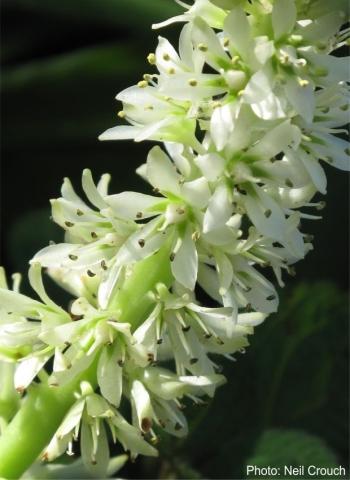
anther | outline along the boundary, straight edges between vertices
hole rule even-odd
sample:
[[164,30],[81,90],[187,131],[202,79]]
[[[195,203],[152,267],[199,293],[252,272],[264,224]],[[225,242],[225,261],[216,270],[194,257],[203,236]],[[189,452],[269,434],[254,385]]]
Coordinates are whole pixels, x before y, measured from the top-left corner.
[[326,202],[324,201],[320,201],[316,207],[317,210],[321,210],[325,208],[326,206]]
[[285,180],[286,187],[287,186],[291,188],[295,187],[294,186],[293,182],[288,178]]
[[209,49],[208,48],[205,44],[201,43],[199,44],[198,45],[198,49],[203,52],[205,52]]
[[147,57],[147,62],[148,60],[149,64],[154,65],[156,64],[156,57],[154,53],[150,53]]
[[78,256],[71,254],[69,254],[69,259],[73,261],[74,261],[78,260]]
[[200,236],[200,232],[196,231],[192,234],[192,240],[195,242],[199,240]]
[[124,119],[126,115],[126,113],[122,110],[117,113],[118,117]]
[[83,216],[84,214],[84,212],[79,209],[77,209],[76,214],[79,216]]
[[149,418],[143,418],[141,422],[141,427],[142,431],[147,433],[151,428],[152,426],[152,420]]
[[92,233],[91,231],[91,236],[94,240],[95,239],[98,237],[97,233],[93,231]]
[[101,264],[101,268],[104,270],[107,270],[108,267],[107,266],[105,260],[102,260],[100,266]]
[[137,212],[136,214],[136,218],[141,219],[143,217],[143,213],[141,212]]
[[65,225],[69,228],[74,226],[74,223],[73,223],[69,221],[65,221]]
[[138,85],[139,88],[146,88],[148,86],[148,82],[144,80],[140,81],[139,81],[137,85]]
[[197,80],[195,79],[190,79],[188,82],[189,85],[193,87],[197,86],[198,84]]
[[173,252],[171,253],[169,258],[171,262],[173,262],[175,258],[175,253]]
[[294,267],[288,267],[288,270],[287,270],[290,276],[295,277],[296,275],[296,271]]
[[299,78],[298,81],[298,82],[301,87],[305,87],[309,85],[309,81],[308,80]]
[[139,245],[142,249],[145,245],[145,240],[143,239],[139,239],[138,242]]
[[97,275],[96,274],[90,270],[87,270],[87,274],[89,277],[93,277]]
[[269,218],[271,216],[272,212],[269,208],[268,210],[265,211],[264,214],[266,218]]
[[169,54],[165,53],[163,55],[163,60],[168,61],[170,60],[170,58]]

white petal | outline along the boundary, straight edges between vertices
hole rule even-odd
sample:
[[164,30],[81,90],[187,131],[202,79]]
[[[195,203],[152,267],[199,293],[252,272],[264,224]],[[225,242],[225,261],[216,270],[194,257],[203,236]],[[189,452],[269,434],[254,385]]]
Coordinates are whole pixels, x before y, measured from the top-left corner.
[[108,193],[108,187],[111,180],[111,175],[109,174],[103,174],[100,179],[97,185],[97,189],[99,193],[102,197],[106,196]]
[[232,214],[233,207],[229,197],[229,192],[225,184],[221,183],[216,189],[214,193],[209,202],[209,204],[203,220],[203,232],[206,233],[224,226],[225,224],[230,218]]
[[124,418],[119,414],[118,417],[113,419],[113,422],[117,429],[117,438],[122,444],[125,450],[130,450],[132,456],[134,457],[140,454],[150,456],[157,456],[158,454],[157,450],[144,440],[139,430],[127,423]]
[[214,386],[212,385],[218,386],[224,384],[226,381],[225,377],[222,375],[217,374],[214,374],[205,376],[204,375],[198,376],[181,376],[180,375],[179,380],[187,385],[194,387],[201,387]]
[[189,308],[197,313],[210,331],[214,332],[216,336],[222,339],[226,338],[226,337],[230,338],[234,332],[235,323],[234,312],[233,308],[229,307],[217,308],[206,308],[191,304]]
[[276,41],[283,36],[288,34],[292,31],[296,21],[297,15],[296,5],[294,0],[276,0],[273,5],[272,18],[272,22]]
[[108,270],[108,275],[101,283],[98,290],[98,301],[101,308],[106,309],[111,298],[116,285],[120,275],[123,268],[122,264],[114,262],[112,267]]
[[288,99],[294,109],[299,115],[303,117],[306,122],[311,123],[315,113],[315,99],[314,95],[313,86],[310,84],[303,86],[300,85],[296,78],[293,76],[287,78],[287,82],[285,87],[285,91]]
[[109,402],[118,407],[120,403],[122,392],[122,367],[118,363],[121,359],[118,344],[115,346],[106,346],[103,350],[98,363],[97,374],[97,378],[101,393]]
[[255,38],[254,43],[255,43],[254,50],[255,55],[256,59],[259,64],[263,65],[274,55],[275,51],[274,43],[266,36],[263,36]]
[[132,381],[131,396],[135,409],[140,430],[146,433],[149,431],[152,425],[152,419],[154,415],[149,394],[143,384],[137,380]]
[[[42,301],[47,305],[57,310],[61,311],[60,307],[59,307],[50,299],[46,293],[43,283],[42,276],[42,269],[40,263],[32,263],[28,273],[29,281],[32,287],[36,292],[39,296]],[[65,312],[62,309],[62,316],[66,316]]]
[[237,320],[239,325],[252,326],[254,327],[259,325],[265,320],[267,316],[265,313],[257,312],[252,312],[248,313],[239,314]]
[[178,65],[180,64],[180,59],[176,51],[173,47],[168,40],[160,36],[158,38],[158,45],[155,53],[156,57],[156,61],[158,70],[162,73],[168,74],[169,68],[174,68],[178,69]]
[[95,425],[90,427],[87,422],[83,422],[81,430],[81,453],[83,462],[86,469],[96,478],[106,478],[107,469],[109,462],[109,449],[107,437],[104,425],[100,422],[99,429],[99,434],[95,433],[97,437],[97,450],[94,443],[94,439],[92,433],[92,428],[96,429]]
[[196,44],[200,44],[201,43],[207,46],[208,49],[206,57],[206,60],[209,65],[215,69],[219,70],[222,66],[221,62],[225,61],[229,64],[230,60],[228,56],[221,45],[219,40],[212,29],[208,25],[202,18],[196,17],[193,23],[193,38]]
[[270,196],[263,192],[261,188],[253,186],[249,189],[248,194],[244,196],[243,200],[249,216],[251,220],[259,232],[268,237],[273,238],[279,241],[283,241],[286,224],[285,216],[282,210],[279,206]]
[[253,147],[248,150],[247,155],[250,155],[268,159],[272,158],[283,151],[287,150],[287,147],[298,144],[301,137],[301,133],[298,127],[291,125],[290,121],[288,120],[269,130],[267,132]]
[[184,199],[191,205],[198,208],[204,208],[207,204],[209,200],[211,193],[208,184],[207,180],[202,177],[192,181],[184,183],[182,187],[182,194]]
[[40,333],[39,338],[44,342],[49,345],[58,347],[75,340],[79,334],[80,329],[84,327],[87,324],[88,320],[84,319],[80,319],[82,320],[71,321],[62,325],[58,326],[54,328],[45,329]]
[[0,289],[0,304],[2,309],[8,312],[14,312],[20,315],[31,318],[39,318],[39,314],[45,307],[43,304],[28,297],[24,295],[5,289]]
[[125,191],[125,192],[118,194],[109,196],[105,198],[106,203],[110,205],[116,215],[121,218],[130,219],[134,219],[139,218],[138,215],[142,211],[142,218],[147,218],[155,215],[155,213],[147,212],[147,208],[148,209],[161,202],[162,198],[143,194],[142,193]]
[[220,286],[220,294],[223,295],[225,294],[231,285],[233,277],[233,272],[232,265],[229,259],[225,254],[218,250],[215,254],[215,257],[217,265],[217,270],[219,278]]
[[320,164],[319,161],[314,158],[302,150],[300,150],[299,155],[315,186],[322,194],[326,194],[327,182],[327,178],[323,168]]
[[286,117],[281,101],[272,91],[265,99],[257,103],[251,105],[253,112],[260,118],[267,120],[273,120]]
[[62,422],[56,434],[58,436],[64,436],[68,434],[74,430],[77,425],[79,425],[81,419],[85,404],[85,399],[83,398],[78,400],[68,412],[66,416]]
[[84,169],[82,177],[82,183],[83,189],[87,197],[92,204],[98,208],[102,209],[106,207],[106,205],[93,180],[91,172],[89,169]]
[[349,144],[346,140],[339,138],[334,135],[326,134],[317,134],[317,137],[321,140],[321,144],[317,143],[313,143],[312,147],[315,152],[319,154],[319,157],[323,158],[328,157],[331,165],[342,170],[346,171],[350,171],[350,155]]
[[224,24],[224,29],[225,33],[231,41],[230,45],[244,60],[248,60],[251,55],[251,39],[250,26],[246,15],[244,11],[241,7],[237,7],[232,10],[226,18]]
[[230,104],[228,104],[221,107],[215,108],[210,121],[210,132],[217,149],[220,151],[226,146],[229,137],[233,130],[234,126],[233,113]]
[[[194,102],[201,101],[205,99],[210,99],[214,96],[222,94],[227,91],[227,86],[223,84],[221,76],[218,74],[197,74],[185,72],[159,79],[159,91],[165,95],[168,95],[177,100],[184,101],[190,101]],[[196,81],[196,85],[192,85],[192,81]]]
[[265,70],[260,70],[253,75],[245,88],[244,92],[243,97],[246,102],[250,104],[255,104],[260,102],[270,95],[272,88],[272,80],[270,72],[266,71]]
[[133,334],[133,336],[138,343],[143,345],[149,350],[153,350],[156,344],[157,339],[157,328],[156,321],[161,311],[161,306],[162,305],[158,304],[146,320],[137,328]]
[[303,50],[302,54],[309,63],[313,64],[317,68],[324,68],[328,72],[327,76],[320,78],[320,82],[324,83],[326,85],[332,85],[339,82],[344,81],[348,79],[349,62],[348,57],[337,57],[327,54],[319,54],[315,53],[311,50]]
[[160,422],[162,422],[162,427],[164,430],[172,435],[179,437],[185,437],[188,433],[188,425],[185,417],[183,413],[179,410],[178,406],[175,402],[158,399],[154,407],[155,413]]
[[175,255],[175,257],[171,265],[172,273],[177,281],[190,290],[194,290],[197,278],[198,266],[198,256],[195,244],[192,238],[192,232],[190,226],[188,226],[182,240],[181,247]]
[[71,181],[67,178],[65,178],[61,189],[62,197],[70,202],[74,203],[84,208],[85,211],[88,207],[87,206],[80,198],[75,192],[72,186]]
[[108,129],[104,132],[98,137],[100,141],[113,140],[135,139],[140,132],[142,127],[140,127],[125,125],[113,127]]
[[77,249],[77,244],[63,243],[59,244],[51,245],[40,250],[33,258],[30,262],[31,263],[39,262],[43,267],[47,267],[58,268],[69,259],[69,255],[75,250]]
[[222,156],[216,153],[209,153],[211,154],[200,155],[195,158],[195,161],[202,173],[208,181],[215,181],[221,176],[223,172],[225,167],[226,161]]
[[222,299],[219,293],[219,285],[217,275],[215,271],[211,268],[205,264],[199,262],[198,277],[198,283],[208,295],[219,303],[222,303]]
[[19,363],[16,369],[14,377],[14,382],[15,388],[19,391],[25,390],[38,373],[49,359],[51,355],[43,355],[31,357]]
[[156,146],[149,153],[147,161],[147,177],[152,186],[164,192],[170,192],[179,196],[180,192],[179,182],[180,177],[177,173],[174,164],[172,164],[167,155],[162,151],[160,147]]
[[166,142],[165,145],[167,151],[174,162],[177,168],[181,173],[182,175],[186,177],[190,176],[192,168],[191,164],[189,160],[186,156],[186,152],[183,144],[176,143],[170,142]]

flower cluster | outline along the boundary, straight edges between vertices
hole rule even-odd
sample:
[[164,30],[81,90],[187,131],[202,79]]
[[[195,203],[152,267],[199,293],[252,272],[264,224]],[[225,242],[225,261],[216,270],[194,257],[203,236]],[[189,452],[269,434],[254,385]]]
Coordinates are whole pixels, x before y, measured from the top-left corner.
[[[64,181],[61,198],[52,201],[52,219],[65,230],[65,242],[48,246],[34,256],[29,273],[30,283],[40,298],[40,302],[4,288],[0,290],[0,357],[18,362],[14,378],[16,390],[23,392],[37,377],[52,387],[63,386],[96,364],[96,379],[81,381],[75,402],[42,457],[51,460],[66,451],[70,454],[80,431],[83,462],[103,477],[108,460],[107,428],[131,455],[154,455],[158,428],[179,436],[186,434],[188,425],[182,412],[184,396],[200,404],[203,396],[213,397],[216,388],[224,382],[217,359],[221,356],[232,359],[248,345],[247,336],[271,313],[278,309],[278,295],[271,279],[270,268],[281,287],[284,273],[294,274],[293,264],[304,257],[312,247],[312,237],[303,231],[303,219],[320,219],[307,208],[323,209],[325,202],[312,200],[316,193],[326,194],[326,178],[323,163],[345,170],[349,168],[349,145],[339,137],[348,119],[347,58],[329,55],[346,43],[345,6],[340,0],[336,9],[326,1],[286,0],[195,0],[192,5],[182,4],[186,12],[158,26],[184,21],[178,52],[161,36],[156,51],[148,56],[148,62],[158,70],[116,96],[124,105],[118,116],[128,121],[101,134],[101,140],[124,139],[164,141],[164,148],[154,146],[138,172],[154,189],[149,195],[129,191],[114,195],[108,193],[109,175],[104,175],[96,186],[88,169],[83,172],[82,184],[88,203],[76,194],[68,178]],[[45,267],[52,278],[75,298],[68,310],[62,309],[46,294],[40,274]],[[222,306],[206,309],[198,300],[198,287]],[[126,420],[122,402],[125,397],[131,403],[131,421]],[[146,265],[143,278],[137,269]],[[126,315],[129,307],[139,314]]]

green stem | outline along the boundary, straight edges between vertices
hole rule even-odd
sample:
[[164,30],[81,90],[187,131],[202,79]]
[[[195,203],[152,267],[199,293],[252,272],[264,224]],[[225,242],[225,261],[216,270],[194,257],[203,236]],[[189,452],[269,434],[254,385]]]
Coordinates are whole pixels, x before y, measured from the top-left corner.
[[124,283],[122,289],[117,292],[114,302],[115,308],[121,311],[121,317],[123,322],[132,324],[132,330],[135,330],[144,320],[150,312],[155,302],[149,294],[154,288],[157,283],[164,283],[169,287],[173,279],[170,266],[170,245],[168,241],[157,253],[136,264],[134,268],[133,273]]
[[[50,387],[46,384],[34,385],[29,389],[22,407],[5,430],[0,439],[0,478],[17,479],[33,464],[49,442],[69,409],[75,401],[74,393],[78,390],[81,381],[86,380],[96,387],[96,359],[89,369],[63,387]],[[156,254],[141,261],[136,265],[131,276],[125,281],[123,287],[116,295],[114,306],[121,311],[120,321],[130,323],[134,329],[144,320],[152,308],[153,300],[148,294],[159,281],[170,287],[172,277],[169,259],[170,247],[167,243]]]
[[46,384],[33,385],[29,390],[22,406],[0,438],[0,477],[8,479],[18,479],[32,464],[38,457],[50,440],[62,421],[65,415],[75,400],[74,392],[78,390],[81,380],[89,381],[92,385],[96,385],[96,369],[97,357],[89,369],[69,383],[61,387],[50,387]]

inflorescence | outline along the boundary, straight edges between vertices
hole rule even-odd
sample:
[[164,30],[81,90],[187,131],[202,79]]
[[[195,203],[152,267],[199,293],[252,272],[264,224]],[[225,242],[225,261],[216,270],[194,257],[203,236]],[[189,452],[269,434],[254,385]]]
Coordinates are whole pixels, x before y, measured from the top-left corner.
[[[299,0],[195,0],[191,6],[178,1],[186,11],[156,27],[182,22],[178,51],[162,36],[155,51],[147,57],[154,72],[145,74],[143,79],[117,96],[124,106],[118,116],[129,123],[106,130],[99,139],[155,140],[164,144],[152,148],[145,163],[137,171],[154,188],[151,195],[128,191],[118,194],[108,194],[109,176],[104,174],[96,186],[88,169],[83,172],[82,183],[87,203],[76,194],[68,178],[64,180],[61,197],[52,201],[52,218],[65,230],[65,243],[47,246],[32,258],[29,280],[41,301],[18,294],[18,277],[13,291],[7,289],[4,277],[0,294],[0,352],[3,359],[17,362],[14,376],[16,389],[22,393],[33,381],[45,381],[53,387],[64,384],[96,362],[97,386],[83,381],[74,404],[42,456],[50,461],[66,451],[71,454],[79,434],[86,464],[99,462],[108,448],[106,429],[134,456],[156,454],[157,430],[162,429],[178,437],[188,433],[183,401],[185,396],[200,404],[205,396],[212,396],[225,379],[220,372],[220,356],[232,359],[248,345],[247,338],[258,324],[278,308],[278,295],[271,279],[271,269],[280,287],[286,274],[295,275],[294,265],[312,249],[312,236],[304,232],[304,220],[317,219],[325,203],[313,196],[326,193],[325,163],[347,171],[350,151],[347,142],[339,137],[348,121],[347,57],[329,55],[346,44],[349,30],[345,25],[346,2]],[[170,264],[167,279],[155,279],[146,296],[149,307],[144,318],[123,319],[125,305],[117,299],[139,263],[147,259]],[[49,299],[42,282],[42,268],[75,298],[66,311]],[[203,307],[197,299],[198,286],[221,306],[214,308]],[[130,419],[119,413],[124,398],[132,405]],[[45,367],[51,359],[51,371]]]

